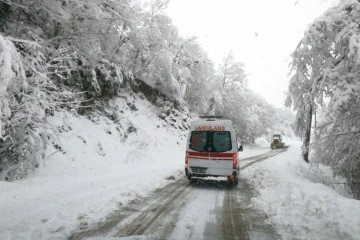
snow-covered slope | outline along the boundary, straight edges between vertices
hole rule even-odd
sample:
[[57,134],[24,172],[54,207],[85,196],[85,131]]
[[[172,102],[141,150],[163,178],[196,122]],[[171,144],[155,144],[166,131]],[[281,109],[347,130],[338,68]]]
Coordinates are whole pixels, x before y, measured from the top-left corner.
[[290,147],[287,151],[261,163],[251,166],[242,172],[243,176],[259,191],[259,196],[253,199],[253,206],[265,212],[269,219],[276,227],[283,239],[360,239],[360,201],[345,197],[347,193],[343,183],[346,182],[342,179],[334,179],[331,171],[327,168],[310,165],[306,164],[301,158],[300,146],[300,142],[291,142]]
[[166,106],[169,102],[163,102],[161,107],[156,107],[143,98],[136,95],[127,95],[109,103],[108,115],[112,115],[111,120],[102,114],[92,114],[91,117],[79,116],[68,113],[56,113],[50,121],[61,129],[61,133],[58,137],[62,147],[49,147],[45,159],[35,173],[25,179],[13,182],[0,182],[0,239],[65,239],[74,230],[79,227],[84,228],[107,215],[114,210],[139,196],[144,196],[150,191],[167,183],[170,175],[177,177],[184,164],[184,145],[187,134],[186,127],[190,118],[186,111],[179,111],[170,106]]

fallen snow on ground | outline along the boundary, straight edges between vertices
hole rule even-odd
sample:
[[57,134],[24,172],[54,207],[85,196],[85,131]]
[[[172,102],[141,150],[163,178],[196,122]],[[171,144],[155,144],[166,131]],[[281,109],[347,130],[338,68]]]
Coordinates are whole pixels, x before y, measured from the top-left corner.
[[[340,179],[334,179],[330,170],[324,167],[307,165],[301,158],[300,151],[300,143],[294,141],[287,151],[272,158],[245,169],[242,173],[255,188],[259,191],[259,195],[251,201],[253,206],[265,212],[272,223],[274,223],[283,239],[360,239],[360,201],[355,200],[343,196],[337,192],[341,192],[346,196],[346,190],[341,187],[344,180]],[[330,186],[336,186],[338,191],[336,191]]]
[[261,137],[257,139],[256,139],[254,144],[249,146],[244,146],[243,148],[243,152],[241,152],[240,151],[239,156],[241,162],[241,159],[249,158],[250,157],[260,155],[270,151],[270,142],[265,138],[267,137]]
[[75,117],[70,114],[57,114],[52,120],[54,124],[59,125],[63,131],[59,137],[64,153],[58,152],[53,148],[49,149],[45,160],[32,176],[22,180],[13,182],[0,182],[0,240],[37,239],[66,239],[73,230],[80,228],[85,229],[100,220],[119,207],[138,197],[147,195],[151,191],[164,186],[171,178],[183,176],[183,170],[185,151],[186,131],[180,131],[170,127],[156,115],[158,111],[155,107],[144,100],[137,99],[137,111],[126,110],[127,105],[125,101],[114,103],[120,105],[120,109],[124,109],[124,120],[122,125],[126,124],[126,119],[132,119],[123,130],[106,118],[100,117],[90,120],[84,117]]
[[[159,119],[157,109],[145,101],[137,99],[137,111],[126,110],[127,104],[119,100],[120,109],[124,109],[124,119],[132,119],[123,130],[105,118],[91,119],[56,113],[53,124],[62,125],[63,131],[58,137],[63,146],[63,153],[50,148],[46,159],[32,176],[22,180],[13,182],[0,182],[0,240],[37,239],[65,239],[76,229],[86,229],[112,212],[132,200],[146,195],[154,189],[162,187],[170,181],[168,176],[178,178],[183,176],[186,137],[187,131],[180,131],[168,126],[164,121]],[[320,182],[332,180],[331,172],[324,168],[310,167],[300,159],[300,149],[298,145],[292,144],[286,152],[245,169],[242,173],[258,190],[259,194],[252,202],[255,207],[265,211],[284,239],[360,239],[360,202],[343,196]],[[245,147],[239,158],[244,158],[264,153],[270,150],[266,139],[257,141],[257,147]],[[313,173],[320,174],[319,178],[313,177]]]

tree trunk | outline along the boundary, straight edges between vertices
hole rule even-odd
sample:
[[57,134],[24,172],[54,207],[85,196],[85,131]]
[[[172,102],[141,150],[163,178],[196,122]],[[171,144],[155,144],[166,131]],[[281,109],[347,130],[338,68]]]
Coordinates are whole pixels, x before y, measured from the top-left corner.
[[209,101],[210,103],[207,111],[206,114],[209,115],[213,114],[214,109],[215,105],[215,99],[213,96]]
[[303,158],[305,161],[305,162],[309,163],[309,151],[311,131],[312,119],[312,107],[310,104],[310,108],[306,116],[306,125],[307,123],[305,135],[303,143]]

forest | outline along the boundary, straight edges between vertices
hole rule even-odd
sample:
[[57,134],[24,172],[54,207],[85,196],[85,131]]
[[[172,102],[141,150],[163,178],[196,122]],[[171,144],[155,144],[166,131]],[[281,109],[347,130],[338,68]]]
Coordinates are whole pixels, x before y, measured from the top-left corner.
[[360,41],[359,26],[360,3],[354,0],[341,2],[339,6],[330,10],[313,22],[292,54],[292,66],[286,105],[296,111],[296,122],[292,123],[292,113],[276,108],[248,88],[245,65],[230,52],[225,54],[222,64],[216,67],[194,37],[187,39],[180,36],[176,27],[165,13],[169,0],[155,0],[146,5],[130,0],[0,0],[0,171],[6,172],[15,167],[17,172],[8,180],[20,179],[36,168],[48,145],[61,149],[56,136],[59,130],[48,123],[47,118],[59,110],[86,116],[99,111],[99,101],[103,103],[102,108],[107,108],[107,102],[143,84],[196,114],[220,114],[232,118],[243,144],[252,143],[258,137],[277,131],[288,134],[284,129],[295,127],[297,134],[303,138],[303,150],[304,160],[313,164],[323,164],[332,168],[336,174],[346,177],[355,196],[360,197],[360,136],[360,115],[359,48]]

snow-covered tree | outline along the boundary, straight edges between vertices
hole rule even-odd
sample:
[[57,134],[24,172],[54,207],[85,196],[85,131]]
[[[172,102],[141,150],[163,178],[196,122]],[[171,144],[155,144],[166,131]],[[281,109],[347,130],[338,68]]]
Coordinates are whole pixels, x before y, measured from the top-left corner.
[[[8,38],[5,38],[0,35],[0,157],[0,169],[8,169],[2,173],[3,177],[10,179],[18,178],[24,176],[30,170],[34,169],[42,158],[42,154],[47,142],[55,141],[52,129],[46,124],[45,117],[55,106],[55,102],[51,99],[59,93],[55,93],[57,87],[50,83],[46,73],[46,66],[45,59],[40,46],[35,43]],[[15,46],[15,44],[21,48],[20,53]]]
[[211,96],[209,103],[208,113],[212,113],[220,115],[224,115],[232,119],[240,138],[239,140],[244,143],[254,143],[256,138],[268,133],[269,129],[274,123],[273,112],[276,112],[274,108],[268,104],[263,99],[247,88],[245,69],[244,65],[240,62],[236,61],[232,53],[230,53],[225,56],[223,63],[220,65],[218,73],[214,80],[212,87]]
[[315,20],[308,30],[293,54],[294,76],[290,82],[288,100],[289,105],[293,104],[294,108],[297,112],[299,133],[309,129],[312,116],[319,107],[325,115],[315,129],[317,138],[314,147],[317,161],[332,167],[336,173],[345,175],[350,181],[357,184],[352,184],[354,192],[360,196],[359,182],[360,178],[360,151],[358,147],[360,139],[360,112],[359,108],[360,98],[360,26],[360,2],[355,0],[347,0],[341,2],[337,7],[329,9],[324,15]]
[[[227,104],[227,100],[232,102],[236,96],[241,96],[241,94],[244,90],[246,86],[246,77],[244,67],[242,63],[235,60],[232,52],[229,52],[224,58],[222,63],[219,68],[214,84],[213,88],[214,90],[212,98],[210,99],[210,103],[208,111],[210,113],[217,111],[222,108]],[[238,99],[239,103],[243,102]]]
[[213,64],[206,54],[197,43],[193,40],[189,40],[184,42],[179,51],[174,59],[173,63],[174,69],[176,68],[177,74],[175,75],[180,81],[182,85],[183,89],[184,98],[189,104],[193,109],[201,113],[205,112],[208,106],[208,102],[213,93],[214,89],[212,83],[214,79],[215,73],[213,66]]
[[127,47],[126,44],[129,40],[129,34],[138,29],[139,8],[130,1],[126,0],[115,1],[111,0],[102,1],[98,0],[51,1],[43,0],[37,0],[19,1],[11,0],[6,1],[11,9],[10,14],[7,18],[4,32],[19,39],[32,40],[49,49],[57,56],[55,65],[62,67],[56,70],[56,81],[60,84],[65,84],[72,87],[76,86],[79,90],[87,93],[88,98],[101,96],[108,97],[116,95],[124,81],[131,79],[132,75],[126,65],[129,61],[128,55],[119,53],[119,49]]

